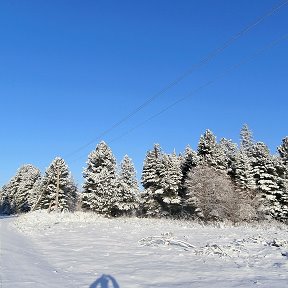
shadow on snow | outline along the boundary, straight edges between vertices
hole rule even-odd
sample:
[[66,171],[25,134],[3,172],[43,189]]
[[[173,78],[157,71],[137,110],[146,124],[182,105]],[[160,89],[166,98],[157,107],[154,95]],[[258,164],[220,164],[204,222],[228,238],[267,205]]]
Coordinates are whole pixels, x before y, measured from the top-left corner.
[[103,275],[90,285],[89,288],[120,288],[119,284],[117,282],[114,277],[110,276],[112,275],[107,275],[103,274]]

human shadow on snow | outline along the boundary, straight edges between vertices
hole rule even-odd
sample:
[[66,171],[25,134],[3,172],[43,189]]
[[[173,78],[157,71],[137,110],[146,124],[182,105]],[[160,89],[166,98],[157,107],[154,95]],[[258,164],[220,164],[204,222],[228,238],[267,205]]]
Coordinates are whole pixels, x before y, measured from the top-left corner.
[[110,275],[107,275],[103,274],[103,275],[90,285],[89,288],[120,288],[120,287],[115,278]]

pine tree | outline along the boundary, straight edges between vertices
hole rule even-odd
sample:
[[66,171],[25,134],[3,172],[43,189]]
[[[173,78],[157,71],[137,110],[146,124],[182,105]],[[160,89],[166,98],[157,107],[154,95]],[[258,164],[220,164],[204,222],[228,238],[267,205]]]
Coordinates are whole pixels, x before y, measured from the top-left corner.
[[251,160],[243,149],[241,149],[235,154],[235,158],[232,165],[233,175],[232,179],[233,179],[237,187],[243,191],[248,191],[257,189],[256,188],[256,184],[252,167],[252,163]]
[[85,209],[94,211],[100,214],[103,214],[108,216],[112,215],[113,211],[115,210],[115,206],[118,200],[117,198],[116,167],[116,160],[110,148],[103,140],[97,145],[96,149],[89,154],[87,163],[87,167],[84,169],[83,174],[85,181],[83,185],[82,202],[82,207]]
[[19,179],[19,186],[16,192],[15,197],[15,203],[18,211],[22,212],[26,212],[30,210],[31,206],[29,200],[30,195],[33,188],[36,182],[40,177],[41,175],[40,170],[32,165],[28,164],[29,165],[25,165],[19,169],[18,175]]
[[175,153],[168,155],[163,153],[159,145],[157,143],[152,150],[147,152],[142,174],[142,184],[145,189],[142,195],[142,202],[144,213],[149,216],[167,216],[177,214],[180,209],[181,198],[179,194],[181,187],[182,173],[180,160]]
[[209,129],[205,131],[204,135],[201,135],[198,145],[197,150],[198,155],[200,158],[202,163],[220,170],[227,170],[228,166],[228,160],[226,156],[222,146],[217,143],[216,138],[212,132]]
[[253,145],[251,162],[254,178],[256,183],[256,187],[260,190],[266,200],[266,207],[267,211],[273,218],[278,218],[281,213],[281,205],[279,200],[281,197],[282,192],[279,186],[279,179],[273,158],[270,154],[268,147],[262,142],[258,142]]
[[138,183],[136,177],[136,172],[132,161],[126,154],[121,163],[121,167],[118,179],[117,180],[117,197],[118,199],[115,205],[115,210],[114,214],[130,214],[137,209],[138,205],[138,191],[139,193]]
[[252,152],[254,143],[252,131],[249,128],[247,124],[244,124],[242,128],[241,127],[240,136],[240,148],[248,154],[249,157]]
[[288,166],[288,136],[286,136],[286,137],[282,139],[282,144],[278,147],[278,151],[281,159],[282,161],[285,166]]
[[276,160],[277,164],[275,165],[279,176],[279,185],[282,193],[281,194],[280,202],[281,204],[281,212],[279,216],[280,219],[287,222],[288,220],[288,136],[286,136],[286,137],[282,139],[282,144],[278,147],[279,157],[276,157]]
[[181,169],[183,177],[182,178],[182,183],[184,183],[186,179],[186,177],[189,171],[195,167],[196,167],[199,161],[199,156],[198,158],[197,152],[193,151],[189,145],[185,148],[185,151],[183,157],[182,155],[181,162]]
[[27,212],[31,209],[30,204],[28,200],[32,189],[35,183],[40,176],[40,172],[39,169],[30,164],[26,164],[19,168],[15,176],[3,187],[2,191],[3,197],[2,195],[3,200],[2,209],[6,214],[11,214],[16,213]]
[[225,162],[227,162],[227,172],[233,179],[235,171],[234,170],[234,164],[237,152],[238,152],[237,144],[232,142],[232,140],[224,138],[222,138],[219,143],[220,150],[224,152],[225,158]]
[[0,196],[0,214],[4,214],[8,215],[12,213],[13,213],[11,205],[11,200],[7,192],[7,188],[5,184],[1,189]]
[[75,208],[77,197],[77,189],[72,178],[68,167],[63,159],[59,157],[56,157],[47,169],[44,176],[42,178],[38,188],[38,195],[40,195],[39,203],[38,203],[37,208],[43,209],[47,209],[50,211],[73,211]]
[[142,208],[142,213],[148,216],[155,216],[160,215],[162,210],[156,195],[155,191],[161,188],[160,182],[161,180],[160,176],[161,170],[161,163],[163,155],[161,148],[159,144],[155,144],[153,149],[147,152],[142,171],[141,182],[144,188],[143,192],[140,199]]
[[147,189],[151,187],[155,189],[154,190],[158,188],[159,187],[160,179],[160,168],[162,156],[162,152],[161,148],[159,144],[155,144],[153,150],[147,152],[143,167],[141,179],[141,182],[144,188]]
[[181,167],[181,163],[179,159],[175,153],[171,154],[164,154],[162,158],[161,164],[160,177],[160,187],[162,188],[156,190],[154,194],[158,194],[157,198],[162,208],[162,214],[170,215],[174,215],[180,212],[181,198],[179,194],[181,187],[182,174]]

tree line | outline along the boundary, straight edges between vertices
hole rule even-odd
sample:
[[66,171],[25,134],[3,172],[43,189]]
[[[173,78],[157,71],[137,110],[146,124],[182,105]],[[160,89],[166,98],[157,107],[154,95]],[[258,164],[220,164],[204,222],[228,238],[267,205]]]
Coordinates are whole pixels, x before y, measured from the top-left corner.
[[20,167],[15,176],[0,190],[0,212],[7,214],[23,213],[39,209],[46,209],[50,211],[74,211],[78,210],[91,211],[107,216],[133,215],[151,217],[196,218],[206,221],[215,221],[227,219],[234,222],[241,221],[248,221],[271,218],[286,222],[288,218],[288,136],[284,138],[279,146],[277,155],[272,155],[265,143],[254,141],[251,130],[245,124],[240,131],[240,145],[224,138],[218,141],[213,133],[208,129],[200,138],[195,151],[188,145],[183,153],[177,155],[176,152],[168,154],[163,151],[158,143],[153,148],[147,152],[144,161],[141,177],[142,189],[138,184],[135,170],[132,160],[126,155],[118,166],[111,149],[105,142],[101,141],[89,155],[83,172],[84,182],[82,189],[78,189],[64,160],[57,156],[42,176],[39,169],[30,164]]

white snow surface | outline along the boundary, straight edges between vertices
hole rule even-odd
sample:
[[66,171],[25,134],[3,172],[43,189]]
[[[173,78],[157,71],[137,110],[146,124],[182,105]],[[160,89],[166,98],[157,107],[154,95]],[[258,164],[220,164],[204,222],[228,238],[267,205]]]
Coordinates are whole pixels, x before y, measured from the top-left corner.
[[[1,259],[1,288],[81,287],[118,288],[159,287],[164,288],[177,287],[181,288],[202,287],[288,287],[288,226],[277,223],[244,224],[237,226],[226,224],[205,226],[195,222],[160,219],[120,218],[105,218],[92,213],[48,213],[44,211],[37,211],[17,217],[0,219]],[[115,279],[114,284],[109,279],[109,275]]]

